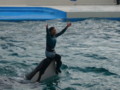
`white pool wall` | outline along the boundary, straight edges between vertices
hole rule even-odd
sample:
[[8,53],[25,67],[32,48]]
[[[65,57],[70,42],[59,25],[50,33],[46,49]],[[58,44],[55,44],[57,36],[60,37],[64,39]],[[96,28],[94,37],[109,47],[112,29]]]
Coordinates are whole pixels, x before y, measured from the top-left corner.
[[116,4],[116,0],[78,0],[74,1],[68,0],[0,0],[0,6],[56,6],[61,5],[59,6],[67,5],[65,6],[72,5],[115,5]]

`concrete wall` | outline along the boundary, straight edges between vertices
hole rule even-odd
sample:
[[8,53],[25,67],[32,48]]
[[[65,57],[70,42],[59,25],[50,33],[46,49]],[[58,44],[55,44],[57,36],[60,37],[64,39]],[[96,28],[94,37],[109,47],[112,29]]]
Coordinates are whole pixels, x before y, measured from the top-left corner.
[[62,5],[114,5],[116,2],[116,0],[79,0],[75,1],[67,0],[0,0],[0,6],[49,6],[53,5],[51,6]]

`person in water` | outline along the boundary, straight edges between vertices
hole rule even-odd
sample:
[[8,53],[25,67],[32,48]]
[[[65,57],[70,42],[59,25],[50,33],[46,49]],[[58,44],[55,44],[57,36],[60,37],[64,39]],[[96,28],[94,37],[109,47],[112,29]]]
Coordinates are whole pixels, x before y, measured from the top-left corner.
[[67,23],[67,26],[60,32],[58,34],[55,28],[56,27],[52,27],[48,28],[48,23],[46,26],[46,50],[45,54],[46,52],[46,57],[51,59],[55,59],[56,63],[56,72],[58,75],[58,71],[60,74],[61,72],[60,68],[62,64],[61,57],[60,55],[56,53],[55,49],[57,40],[57,36],[58,37],[64,33],[68,28],[69,27],[71,26],[71,23]]

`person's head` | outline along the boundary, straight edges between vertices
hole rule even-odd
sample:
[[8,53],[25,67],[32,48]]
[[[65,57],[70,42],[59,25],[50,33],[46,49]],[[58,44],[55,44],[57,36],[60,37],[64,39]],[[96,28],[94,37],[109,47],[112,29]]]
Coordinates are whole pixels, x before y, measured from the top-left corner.
[[54,36],[56,34],[56,30],[55,27],[50,27],[49,30],[51,35]]

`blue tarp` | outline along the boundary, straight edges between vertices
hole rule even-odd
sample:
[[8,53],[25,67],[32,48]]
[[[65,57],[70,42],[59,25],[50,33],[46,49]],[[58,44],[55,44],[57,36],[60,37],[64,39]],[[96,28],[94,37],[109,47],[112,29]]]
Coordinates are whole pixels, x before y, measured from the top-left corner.
[[61,19],[65,19],[66,17],[66,12],[60,10],[44,7],[0,7],[0,20],[8,20],[6,21],[12,20],[10,21],[15,20],[15,21],[19,20],[46,20]]

